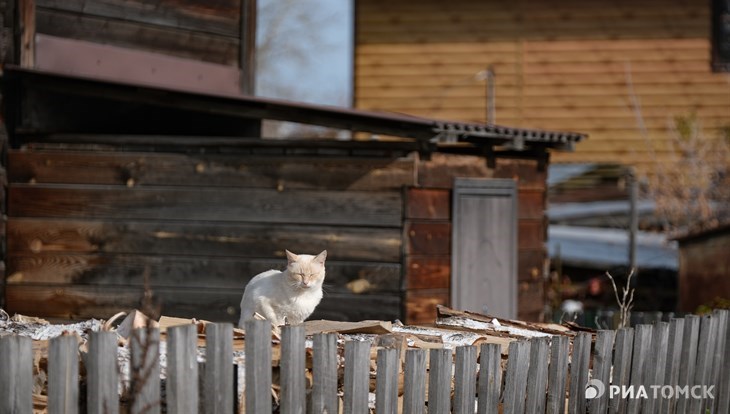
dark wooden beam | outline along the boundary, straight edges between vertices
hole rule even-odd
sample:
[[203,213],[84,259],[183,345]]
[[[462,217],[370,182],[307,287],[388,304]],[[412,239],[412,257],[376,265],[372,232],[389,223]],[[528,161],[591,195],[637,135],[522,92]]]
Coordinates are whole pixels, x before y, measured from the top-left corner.
[[241,72],[240,89],[243,94],[250,95],[255,95],[256,61],[256,52],[257,8],[257,0],[241,0],[240,35],[240,66]]

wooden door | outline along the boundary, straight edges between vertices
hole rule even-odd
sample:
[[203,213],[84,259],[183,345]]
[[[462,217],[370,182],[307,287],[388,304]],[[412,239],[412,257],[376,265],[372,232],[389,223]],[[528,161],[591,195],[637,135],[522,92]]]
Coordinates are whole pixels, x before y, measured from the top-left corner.
[[454,183],[453,200],[451,303],[452,308],[487,313],[498,317],[515,318],[517,313],[517,190],[515,181],[507,179],[473,179],[457,178]]

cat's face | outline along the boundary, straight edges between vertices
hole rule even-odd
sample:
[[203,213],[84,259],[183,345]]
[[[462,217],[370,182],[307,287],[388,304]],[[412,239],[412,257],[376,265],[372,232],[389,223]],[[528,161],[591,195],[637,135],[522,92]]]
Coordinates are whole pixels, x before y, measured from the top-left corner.
[[289,277],[289,281],[292,286],[302,290],[322,287],[321,286],[325,276],[325,261],[327,254],[326,250],[315,256],[302,254],[297,255],[286,250],[288,262],[287,271]]

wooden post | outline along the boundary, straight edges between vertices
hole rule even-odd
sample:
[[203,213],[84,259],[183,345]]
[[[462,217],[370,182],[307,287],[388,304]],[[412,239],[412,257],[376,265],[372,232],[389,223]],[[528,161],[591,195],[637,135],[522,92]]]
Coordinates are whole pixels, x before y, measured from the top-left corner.
[[376,397],[376,412],[379,414],[396,414],[398,411],[398,367],[399,363],[398,354],[398,350],[394,348],[388,349],[379,349],[377,355]]
[[593,379],[599,380],[606,388],[604,395],[589,400],[588,407],[590,413],[607,413],[609,399],[608,388],[610,384],[610,378],[612,363],[612,355],[615,331],[609,330],[599,330],[597,335],[593,360]]
[[241,71],[240,84],[240,89],[243,94],[250,95],[255,95],[256,52],[257,8],[257,0],[241,0],[240,37],[240,67]]
[[75,335],[63,335],[50,340],[48,355],[48,414],[73,414],[78,413],[79,403],[79,373],[78,340]]
[[526,341],[514,341],[509,344],[509,350],[504,397],[504,413],[525,413],[525,396],[527,380],[527,376],[529,368],[529,359],[530,343]]
[[161,406],[160,379],[159,350],[160,336],[158,328],[137,328],[132,332],[131,349],[131,380],[133,404],[130,412],[141,414],[160,414]]
[[568,365],[569,347],[569,338],[565,336],[553,336],[551,339],[551,347],[550,362],[548,376],[548,388],[546,414],[564,414],[566,397],[565,394]]
[[476,366],[477,358],[475,346],[461,346],[456,348],[456,355],[454,381],[454,399],[453,414],[474,414],[476,389]]
[[501,367],[501,346],[498,344],[482,344],[480,351],[480,363],[478,393],[478,397],[477,414],[497,413],[498,407],[500,397],[502,372]]
[[282,327],[281,338],[281,360],[280,364],[281,380],[281,396],[280,401],[282,414],[306,414],[306,398],[305,393],[306,389],[305,366],[305,331],[303,325],[292,326],[288,325]]
[[428,414],[446,414],[450,413],[451,382],[452,366],[452,351],[449,349],[430,349],[429,368],[428,401]]
[[311,399],[312,408],[311,412],[320,413],[326,412],[331,413],[339,413],[337,391],[337,353],[336,334],[329,334],[318,334],[313,336],[313,382]]
[[[245,387],[246,413],[267,414],[272,413],[271,394],[272,375],[271,366],[272,356],[271,335],[271,323],[265,320],[250,320],[245,323],[246,340],[245,345],[246,362],[245,369]],[[205,366],[207,372],[209,367]]]
[[0,337],[0,375],[0,413],[31,413],[33,406],[32,402],[33,380],[32,370],[33,364],[32,342],[30,338],[16,335]]
[[35,0],[18,0],[19,21],[20,35],[20,66],[24,68],[35,68],[35,44],[36,22],[36,11]]
[[87,407],[89,414],[117,414],[119,410],[117,354],[117,337],[115,332],[91,332],[89,339],[89,351],[86,359],[87,381]]
[[546,393],[548,377],[548,365],[549,361],[548,352],[548,337],[538,337],[530,340],[530,362],[528,374],[526,408],[526,412],[544,413],[546,404]]
[[369,411],[368,405],[369,381],[370,341],[347,341],[345,345],[344,393],[344,401],[343,414],[367,414]]
[[582,414],[586,412],[586,403],[585,392],[588,381],[588,376],[591,342],[591,334],[582,332],[574,338],[572,355],[570,366],[570,384],[568,412],[572,414]]
[[424,414],[425,410],[425,385],[426,363],[426,350],[422,349],[410,349],[406,351],[404,376],[403,414]]
[[166,392],[167,412],[171,414],[192,414],[198,412],[199,401],[197,349],[197,326],[192,324],[170,327],[167,331],[167,373]]

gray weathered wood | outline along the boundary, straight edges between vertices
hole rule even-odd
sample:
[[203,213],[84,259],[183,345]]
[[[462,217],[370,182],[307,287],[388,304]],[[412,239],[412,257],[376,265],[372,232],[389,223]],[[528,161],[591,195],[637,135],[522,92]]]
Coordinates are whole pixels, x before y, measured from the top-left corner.
[[722,412],[717,410],[720,399],[719,393],[723,392],[720,387],[721,381],[721,372],[727,370],[726,366],[728,359],[724,358],[727,344],[726,339],[728,324],[728,315],[730,311],[718,309],[714,311],[712,316],[716,319],[716,340],[714,348],[714,356],[711,364],[712,368],[712,374],[709,383],[715,386],[715,398],[707,401],[707,405],[710,412]]
[[570,383],[568,407],[568,412],[572,414],[581,414],[586,412],[586,403],[585,392],[588,381],[588,374],[590,358],[591,340],[591,333],[580,332],[574,339],[570,365]]
[[87,406],[89,414],[117,414],[119,410],[118,385],[117,348],[117,337],[115,332],[91,332],[89,340],[89,351],[86,359],[87,381]]
[[669,323],[665,322],[657,322],[652,329],[652,336],[650,350],[647,363],[645,369],[645,384],[649,397],[644,402],[643,412],[650,414],[659,412],[661,396],[658,388],[650,388],[653,386],[660,386],[664,385],[664,380],[668,347]]
[[406,351],[404,374],[403,414],[424,414],[425,410],[426,370],[426,359],[427,351],[424,349],[410,349]]
[[73,335],[63,335],[50,340],[48,354],[48,414],[73,414],[78,413],[79,403],[79,367],[78,338]]
[[379,414],[396,414],[398,411],[398,369],[399,363],[398,356],[398,350],[394,348],[388,349],[379,349],[377,355],[376,397],[376,412]]
[[[634,333],[634,328],[627,327],[619,329],[616,333],[615,340],[615,348],[613,360],[613,371],[611,384],[621,387],[629,385],[631,376],[631,366],[633,349]],[[609,413],[613,414],[625,412],[626,408],[627,400],[622,398],[613,398],[609,400]]]
[[131,373],[132,403],[131,412],[140,414],[153,413],[159,413],[161,408],[160,377],[159,352],[160,336],[158,328],[145,328],[134,329],[131,339]]
[[339,413],[337,391],[337,353],[336,334],[322,334],[313,335],[313,381],[311,397],[312,412],[315,413]]
[[[517,314],[517,197],[516,181],[510,179],[478,179],[456,178],[454,182],[453,199],[451,305],[455,308],[480,312],[507,318],[515,318]],[[486,273],[482,269],[490,269]]]
[[[653,326],[643,324],[635,326],[632,360],[630,385],[638,392],[639,387],[643,385],[647,385],[646,364],[649,363],[649,357]],[[627,412],[630,414],[638,414],[641,410],[641,405],[644,400],[639,398],[629,398],[627,404]]]
[[452,351],[449,349],[431,349],[429,353],[429,371],[428,394],[428,414],[445,414],[450,413],[450,406],[452,369],[453,362],[452,357]]
[[527,387],[526,412],[531,413],[544,413],[546,405],[546,397],[548,377],[549,351],[549,340],[546,336],[530,339],[530,358]]
[[482,344],[480,351],[480,361],[478,391],[478,395],[477,414],[497,413],[501,390],[502,379],[501,360],[501,346],[498,344]]
[[306,405],[305,350],[304,346],[305,342],[305,332],[303,324],[295,326],[283,326],[281,332],[281,360],[280,365],[281,385],[280,402],[282,414],[305,414],[306,410]]
[[588,411],[591,413],[599,413],[604,414],[607,412],[609,399],[608,387],[610,383],[610,378],[612,363],[612,359],[615,331],[609,330],[599,330],[596,337],[595,349],[593,355],[592,374],[592,378],[600,381],[605,387],[605,393],[599,397],[588,400]]
[[14,335],[0,337],[0,372],[0,413],[31,413],[33,406],[32,402],[33,380],[33,375],[32,371],[33,363],[32,343],[31,338]]
[[[710,315],[706,315],[701,318],[699,340],[697,352],[697,362],[693,385],[710,386],[713,367],[715,347],[717,340],[717,327],[718,319],[714,318]],[[708,400],[703,398],[690,398],[690,412],[695,413],[697,412],[704,413],[708,405]]]
[[[669,330],[667,342],[667,354],[664,372],[664,380],[659,384],[673,386],[678,385],[680,366],[681,349],[684,330],[684,319],[674,318],[669,322]],[[669,398],[661,398],[659,401],[659,412],[663,414],[673,414],[676,404],[676,396]]]
[[192,414],[198,412],[199,400],[199,381],[197,355],[197,326],[192,324],[169,327],[167,333],[167,371],[166,394],[167,412],[171,414]]
[[[694,381],[697,358],[700,323],[699,316],[689,315],[684,318],[684,333],[680,361],[678,383],[679,387],[690,386],[694,385]],[[690,400],[685,396],[678,396],[676,403],[676,413],[684,413],[688,412]]]
[[568,368],[569,345],[570,339],[565,336],[553,336],[551,339],[550,362],[548,376],[548,388],[546,410],[546,414],[564,414],[566,402],[566,384]]
[[[245,345],[246,362],[245,369],[245,408],[247,413],[266,414],[272,412],[271,395],[272,374],[271,367],[272,356],[271,335],[271,324],[265,320],[250,320],[245,323],[246,340]],[[231,364],[230,358],[227,364]]]
[[456,352],[454,380],[454,393],[453,414],[474,414],[476,390],[476,378],[477,348],[474,346],[461,346],[456,348]]
[[[716,394],[718,399],[716,402],[715,412],[719,413],[724,412],[730,412],[730,369],[720,369],[720,376],[716,390]],[[721,367],[726,367],[727,361],[730,361],[730,311],[724,310],[723,312],[726,317],[725,337],[724,341],[725,345],[721,357],[724,363]]]
[[504,400],[504,413],[510,413],[520,414],[525,412],[525,396],[530,357],[530,343],[526,341],[516,341],[509,344],[507,369],[505,381]]
[[345,343],[345,354],[343,414],[368,414],[369,375],[370,349],[371,344],[369,341],[349,341]]

